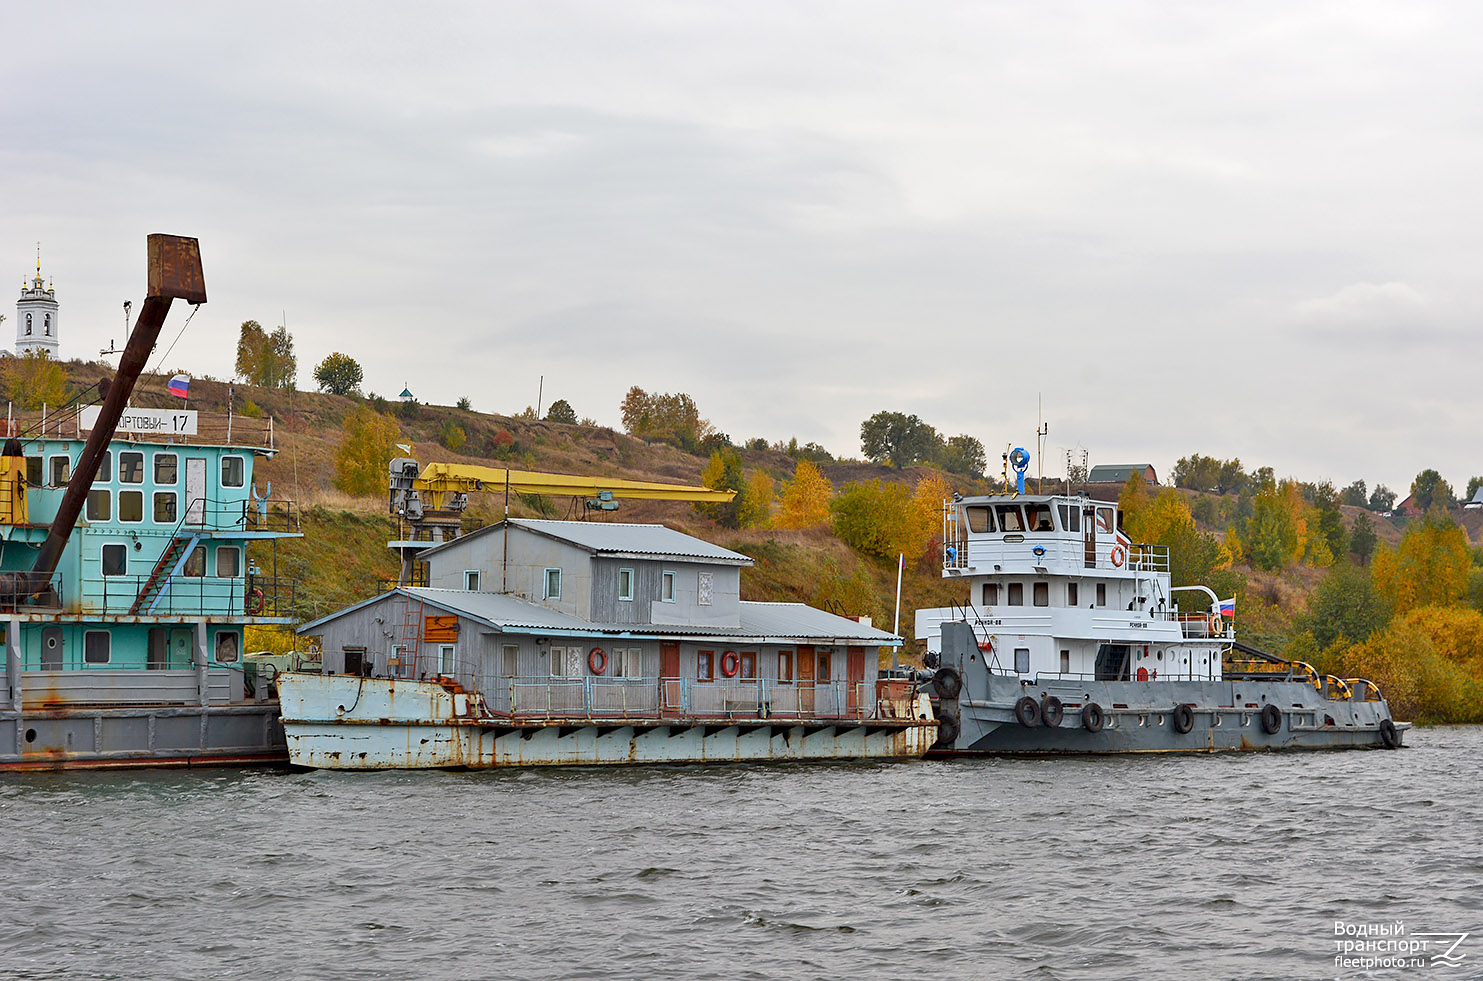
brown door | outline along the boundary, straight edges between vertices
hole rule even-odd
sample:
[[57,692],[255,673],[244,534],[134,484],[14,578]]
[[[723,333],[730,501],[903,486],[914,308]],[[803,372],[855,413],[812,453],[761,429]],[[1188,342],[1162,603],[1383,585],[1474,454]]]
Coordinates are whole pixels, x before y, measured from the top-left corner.
[[672,716],[680,714],[682,685],[680,678],[680,646],[678,642],[661,642],[660,657],[660,679],[661,711],[663,715]]
[[866,654],[863,647],[852,646],[847,648],[846,680],[848,684],[846,695],[846,706],[848,714],[854,717],[861,717],[861,697],[865,675]]
[[1095,509],[1091,507],[1085,507],[1082,517],[1084,540],[1084,564],[1086,568],[1096,568],[1096,560]]
[[799,706],[799,714],[805,716],[812,715],[815,711],[814,682],[816,657],[814,645],[799,645],[796,652],[796,664]]

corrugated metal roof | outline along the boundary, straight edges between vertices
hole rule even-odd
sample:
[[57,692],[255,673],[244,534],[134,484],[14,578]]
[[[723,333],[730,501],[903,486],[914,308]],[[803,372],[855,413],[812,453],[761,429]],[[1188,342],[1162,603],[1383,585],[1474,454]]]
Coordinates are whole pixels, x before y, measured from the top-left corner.
[[1132,474],[1145,474],[1152,464],[1132,464],[1130,465],[1101,465],[1093,467],[1088,476],[1088,482],[1096,483],[1107,482],[1116,482],[1125,483]]
[[892,634],[828,612],[797,603],[743,602],[741,606],[741,633],[745,635],[803,639],[817,637],[844,640],[858,640],[874,644],[890,644],[898,639]]
[[[512,518],[507,520],[511,525],[564,541],[599,554],[691,558],[736,565],[751,565],[754,561],[749,557],[657,524],[567,521],[536,519]],[[424,551],[420,558],[424,559],[437,552],[472,538],[490,533],[501,527],[501,522]]]

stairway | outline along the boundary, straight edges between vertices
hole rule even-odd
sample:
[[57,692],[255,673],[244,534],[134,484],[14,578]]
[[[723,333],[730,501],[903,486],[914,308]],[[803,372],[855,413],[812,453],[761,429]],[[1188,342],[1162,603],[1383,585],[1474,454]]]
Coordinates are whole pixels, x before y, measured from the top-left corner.
[[179,573],[191,551],[199,540],[200,536],[174,537],[161,555],[128,611],[131,616],[150,612],[170,580]]

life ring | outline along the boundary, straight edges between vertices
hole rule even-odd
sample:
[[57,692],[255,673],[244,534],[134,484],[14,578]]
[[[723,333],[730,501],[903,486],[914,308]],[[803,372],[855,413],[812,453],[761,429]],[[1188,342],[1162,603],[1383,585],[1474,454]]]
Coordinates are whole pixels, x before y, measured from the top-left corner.
[[1039,702],[1027,695],[1022,697],[1015,703],[1014,712],[1017,722],[1026,727],[1035,727],[1041,723],[1041,708]]
[[1379,733],[1383,746],[1388,749],[1398,749],[1400,742],[1398,732],[1391,718],[1381,719],[1379,726]]
[[1101,731],[1105,723],[1105,716],[1103,710],[1098,703],[1088,702],[1081,708],[1081,718],[1082,726],[1090,733],[1096,733]]
[[1053,695],[1047,695],[1040,702],[1041,719],[1045,726],[1051,728],[1060,727],[1064,714],[1063,706],[1059,698]]
[[1110,561],[1114,567],[1121,567],[1125,561],[1126,555],[1126,550],[1120,545],[1114,545],[1110,553]]
[[722,656],[720,663],[720,669],[723,676],[730,678],[735,676],[738,672],[740,664],[739,655],[734,651],[726,651]]
[[1136,680],[1140,682],[1144,682],[1149,680],[1149,672],[1147,668],[1141,666],[1137,669],[1136,676]]
[[1189,705],[1181,703],[1174,706],[1172,713],[1172,721],[1173,727],[1177,733],[1184,734],[1188,733],[1192,730],[1194,723],[1194,714]]
[[257,615],[263,611],[265,598],[262,590],[255,587],[249,591],[246,601],[246,612],[250,615]]
[[962,683],[961,677],[958,672],[950,667],[937,669],[933,679],[933,688],[940,698],[949,699],[956,698],[961,691]]
[[1221,614],[1211,614],[1209,617],[1209,625],[1212,636],[1217,636],[1221,633],[1223,628],[1222,619]]
[[595,647],[590,651],[588,661],[591,672],[596,675],[600,675],[604,673],[608,662],[607,655],[601,647]]
[[1262,708],[1260,717],[1262,731],[1270,736],[1280,731],[1282,723],[1282,711],[1275,705],[1269,703]]

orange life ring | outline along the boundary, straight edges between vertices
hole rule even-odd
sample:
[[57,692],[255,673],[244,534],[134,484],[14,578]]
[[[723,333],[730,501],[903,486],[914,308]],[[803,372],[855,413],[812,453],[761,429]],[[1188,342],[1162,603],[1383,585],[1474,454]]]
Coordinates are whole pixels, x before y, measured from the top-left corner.
[[607,656],[601,647],[594,647],[590,652],[588,661],[590,670],[593,674],[602,675],[607,665]]
[[1114,567],[1121,567],[1125,561],[1126,553],[1125,549],[1120,545],[1116,545],[1111,549],[1110,556],[1110,561]]
[[720,663],[721,672],[725,677],[730,678],[736,676],[739,669],[740,663],[739,656],[736,651],[726,651],[722,656]]
[[246,612],[250,615],[256,615],[262,612],[264,605],[264,595],[262,591],[256,587],[250,590],[246,599]]
[[1223,630],[1222,618],[1220,614],[1211,614],[1209,618],[1209,624],[1213,635],[1219,635]]

